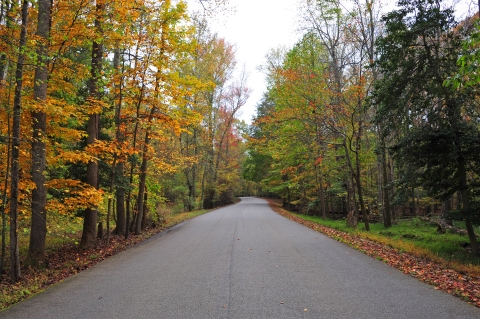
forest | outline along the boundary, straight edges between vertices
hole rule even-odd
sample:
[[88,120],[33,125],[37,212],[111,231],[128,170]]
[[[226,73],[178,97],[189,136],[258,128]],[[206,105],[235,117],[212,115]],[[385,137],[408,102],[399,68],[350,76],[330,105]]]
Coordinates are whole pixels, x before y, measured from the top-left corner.
[[268,88],[257,108],[257,114],[250,129],[243,178],[257,183],[257,192],[263,196],[277,195],[283,199],[283,206],[306,215],[345,219],[348,226],[370,230],[371,222],[382,223],[386,229],[400,219],[420,217],[437,224],[443,231],[455,223],[468,235],[472,256],[478,256],[478,238],[480,219],[479,173],[480,145],[478,84],[479,38],[478,3],[472,3],[472,14],[458,18],[456,10],[466,2],[445,3],[439,0],[399,0],[395,8],[387,10],[376,0],[328,1],[308,1],[302,1],[301,20],[302,38],[291,48],[271,49],[262,70],[267,74]]
[[[237,69],[234,46],[210,31],[203,14],[190,15],[183,1],[28,1],[1,1],[0,24],[1,44],[0,67],[0,157],[2,253],[0,271],[5,269],[8,243],[12,281],[20,278],[19,238],[29,237],[28,252],[25,263],[34,267],[44,264],[46,239],[60,231],[73,232],[80,230],[79,250],[97,246],[97,234],[106,227],[105,236],[139,234],[150,224],[162,222],[161,206],[168,203],[177,211],[189,211],[233,203],[234,191],[242,188],[241,165],[244,144],[241,133],[245,125],[234,116],[251,94],[244,77]],[[212,12],[223,3],[219,1],[203,5],[205,11]]]
[[22,266],[45,267],[46,240],[61,233],[78,234],[78,251],[96,247],[100,238],[108,243],[111,237],[139,235],[149,226],[162,223],[165,208],[180,213],[232,204],[241,195],[281,198],[285,207],[308,215],[345,219],[348,226],[370,229],[370,223],[382,223],[387,229],[399,218],[411,216],[438,217],[447,224],[460,220],[469,237],[472,254],[479,256],[476,232],[480,223],[479,165],[480,139],[477,68],[479,59],[480,27],[474,14],[457,18],[454,9],[438,0],[400,0],[395,9],[387,10],[377,0],[302,0],[300,9],[302,37],[292,48],[272,48],[262,68],[268,85],[251,126],[238,119],[238,113],[251,94],[246,75],[237,64],[234,45],[211,31],[204,13],[216,15],[228,1],[199,1],[204,12],[192,14],[184,1],[2,0],[0,10],[0,197],[1,243],[0,274],[8,269],[14,282],[20,280]]

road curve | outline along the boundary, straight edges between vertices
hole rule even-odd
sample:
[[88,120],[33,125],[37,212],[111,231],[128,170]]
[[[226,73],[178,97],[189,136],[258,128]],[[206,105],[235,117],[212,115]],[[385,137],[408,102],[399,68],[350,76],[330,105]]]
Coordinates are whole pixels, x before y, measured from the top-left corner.
[[198,217],[115,256],[0,313],[0,318],[99,318],[103,319],[114,318],[284,318],[420,318],[425,319],[480,318],[480,310],[454,297],[442,292],[321,234],[287,219],[273,212],[264,200],[246,197],[238,204],[219,209]]

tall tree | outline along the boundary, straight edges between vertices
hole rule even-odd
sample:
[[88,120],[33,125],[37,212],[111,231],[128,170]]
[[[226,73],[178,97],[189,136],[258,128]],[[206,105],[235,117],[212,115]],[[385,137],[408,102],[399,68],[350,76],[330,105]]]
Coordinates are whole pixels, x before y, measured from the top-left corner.
[[15,282],[21,279],[21,274],[19,253],[18,232],[17,222],[18,220],[18,209],[19,189],[20,169],[19,165],[20,155],[20,131],[21,121],[20,123],[22,104],[23,74],[26,53],[28,14],[29,0],[23,0],[21,10],[21,26],[17,64],[15,74],[16,81],[15,86],[15,90],[13,114],[12,145],[11,159],[12,163],[11,168],[11,181],[10,204],[10,252],[11,280]]
[[33,123],[32,156],[32,179],[36,186],[32,191],[32,219],[28,257],[29,263],[34,265],[43,264],[45,256],[45,250],[46,234],[47,230],[46,198],[47,193],[45,183],[46,157],[46,113],[44,109],[47,98],[48,64],[48,40],[49,42],[51,0],[38,0],[37,34],[38,40],[37,57],[34,80],[34,102],[38,104],[32,114]]
[[327,54],[326,62],[329,66],[329,76],[326,84],[331,92],[330,101],[326,103],[326,108],[330,113],[330,119],[325,122],[331,132],[344,138],[340,143],[344,147],[346,163],[352,177],[352,184],[356,189],[352,216],[347,220],[352,227],[357,225],[357,198],[365,225],[365,229],[369,231],[369,219],[365,199],[365,195],[362,157],[371,150],[362,147],[363,140],[367,133],[370,114],[365,106],[365,99],[369,91],[374,78],[368,68],[374,58],[373,47],[377,23],[375,19],[376,1],[366,1],[363,6],[359,1],[354,1],[353,9],[349,11],[338,0],[328,1],[313,1],[305,0],[304,18],[309,31],[315,33],[322,44]]
[[452,9],[442,9],[440,0],[403,0],[398,3],[400,8],[385,16],[386,35],[377,41],[379,57],[377,64],[383,77],[376,85],[374,99],[378,106],[377,121],[383,125],[382,132],[385,136],[395,134],[390,146],[400,171],[409,173],[409,179],[416,186],[422,186],[437,198],[448,198],[458,191],[461,193],[462,211],[473,255],[478,256],[478,246],[471,219],[472,208],[470,204],[472,193],[476,187],[474,181],[468,177],[479,167],[480,135],[478,124],[479,117],[475,93],[471,88],[455,88],[444,85],[445,80],[454,75],[458,69],[456,63],[457,57],[461,55],[461,38],[454,19]]
[[[95,16],[94,23],[95,37],[92,44],[91,57],[91,77],[89,83],[90,106],[92,109],[89,113],[87,128],[87,147],[93,145],[98,140],[100,125],[99,120],[98,104],[101,99],[101,85],[100,80],[102,76],[102,69],[103,49],[102,38],[103,34],[102,23],[104,12],[104,4],[103,0],[97,0],[95,7]],[[84,222],[80,247],[86,249],[96,245],[97,227],[97,211],[96,207],[88,207],[84,212]],[[98,189],[98,164],[95,159],[91,159],[87,165],[87,172],[86,181],[88,185]]]

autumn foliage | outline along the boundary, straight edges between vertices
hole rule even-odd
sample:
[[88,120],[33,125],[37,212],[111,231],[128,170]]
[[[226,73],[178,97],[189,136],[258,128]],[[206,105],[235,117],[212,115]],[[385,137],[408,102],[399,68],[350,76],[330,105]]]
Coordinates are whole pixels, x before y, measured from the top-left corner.
[[[30,235],[29,264],[44,264],[46,238],[52,225],[59,219],[85,218],[81,247],[96,247],[97,227],[107,227],[106,236],[113,232],[127,237],[133,231],[139,234],[148,224],[160,219],[159,207],[167,201],[179,203],[178,211],[198,209],[232,202],[239,180],[243,143],[236,114],[250,94],[243,78],[234,79],[235,53],[232,45],[210,32],[204,20],[189,13],[184,1],[104,1],[39,1],[38,6],[31,6],[29,2],[2,2],[0,17],[0,165],[2,244],[1,273],[6,269],[7,243],[17,239],[7,235],[9,228],[21,236]],[[32,194],[45,198],[45,203],[38,205]],[[19,123],[19,137],[14,136],[14,123]],[[42,216],[40,225],[35,222],[34,216]],[[12,163],[19,166],[12,176]],[[13,197],[11,189],[18,189],[18,194]],[[13,212],[10,203],[19,203]],[[22,274],[18,273],[11,279],[18,280]],[[17,69],[23,72],[19,82]],[[18,148],[12,144],[19,140]]]

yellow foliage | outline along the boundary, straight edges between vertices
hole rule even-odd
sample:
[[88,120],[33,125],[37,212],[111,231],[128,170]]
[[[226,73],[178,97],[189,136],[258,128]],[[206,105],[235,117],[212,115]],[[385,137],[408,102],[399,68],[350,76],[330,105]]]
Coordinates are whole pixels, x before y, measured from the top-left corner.
[[78,180],[62,179],[52,179],[45,184],[47,188],[56,190],[61,195],[57,198],[53,198],[48,201],[47,207],[47,211],[54,211],[63,214],[71,214],[78,210],[82,210],[88,208],[96,208],[102,200],[103,196],[103,190],[97,190],[93,187]]

